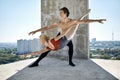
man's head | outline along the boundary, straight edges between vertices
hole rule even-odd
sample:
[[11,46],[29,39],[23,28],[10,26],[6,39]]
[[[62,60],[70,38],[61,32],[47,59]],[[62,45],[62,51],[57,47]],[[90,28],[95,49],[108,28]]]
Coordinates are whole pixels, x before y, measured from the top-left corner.
[[70,13],[68,9],[69,8],[64,7],[59,10],[60,12],[60,16],[63,18],[68,17]]

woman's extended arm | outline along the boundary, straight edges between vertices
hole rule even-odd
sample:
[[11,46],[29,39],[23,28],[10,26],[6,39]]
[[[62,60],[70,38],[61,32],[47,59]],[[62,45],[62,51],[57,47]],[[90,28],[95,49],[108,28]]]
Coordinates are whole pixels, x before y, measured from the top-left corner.
[[55,37],[54,40],[57,41],[58,40],[66,34],[68,32],[65,32]]
[[58,23],[54,23],[54,24],[47,26],[41,28],[30,32],[29,31],[29,35],[33,34],[32,35],[36,33],[37,32],[42,32],[47,30],[50,29],[57,27],[58,27]]
[[59,39],[67,34],[72,27],[70,27],[70,28],[66,30],[66,31],[62,33],[58,36],[57,35],[54,39],[55,41],[59,40]]
[[50,50],[46,48],[45,48],[44,49],[30,53],[31,54],[28,54],[20,55],[25,58],[28,56],[36,55],[44,53],[48,51]]
[[104,23],[102,22],[107,20],[105,19],[89,19],[87,20],[78,20],[74,23],[79,24],[85,24],[93,22],[95,22]]
[[33,52],[33,55],[41,54],[50,50],[46,48],[43,49],[38,51]]

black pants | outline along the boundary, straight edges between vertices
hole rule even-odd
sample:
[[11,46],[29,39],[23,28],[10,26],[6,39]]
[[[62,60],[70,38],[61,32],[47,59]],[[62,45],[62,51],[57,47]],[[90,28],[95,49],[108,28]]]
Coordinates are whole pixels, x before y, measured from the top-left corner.
[[[69,48],[68,52],[69,58],[69,63],[73,62],[72,61],[73,51],[73,44],[71,40],[70,41],[67,45]],[[46,58],[47,54],[52,50],[50,50],[46,52],[41,54],[37,60],[34,62],[38,64],[40,60],[41,61],[45,56]],[[61,34],[59,32],[57,36]]]

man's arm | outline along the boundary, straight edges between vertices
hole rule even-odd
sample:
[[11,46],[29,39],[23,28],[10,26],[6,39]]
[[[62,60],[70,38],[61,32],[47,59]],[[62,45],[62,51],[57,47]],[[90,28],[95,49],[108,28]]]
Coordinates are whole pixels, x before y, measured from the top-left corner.
[[43,32],[50,29],[58,27],[58,23],[54,23],[54,24],[47,26],[41,28],[30,32],[29,31],[29,35],[33,34],[32,35],[36,33],[37,32]]
[[102,22],[107,20],[105,19],[97,19],[95,20],[89,19],[87,20],[78,20],[74,23],[79,24],[85,24],[93,22],[95,22],[104,23]]

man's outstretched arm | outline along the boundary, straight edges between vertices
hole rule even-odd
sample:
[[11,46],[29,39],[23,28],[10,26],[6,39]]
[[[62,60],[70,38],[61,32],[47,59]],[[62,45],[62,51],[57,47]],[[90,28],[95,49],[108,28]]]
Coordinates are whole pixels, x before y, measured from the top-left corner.
[[49,29],[50,29],[58,27],[58,23],[54,23],[54,24],[47,26],[41,28],[30,32],[29,31],[29,35],[32,35],[36,33],[37,32],[43,32]]

